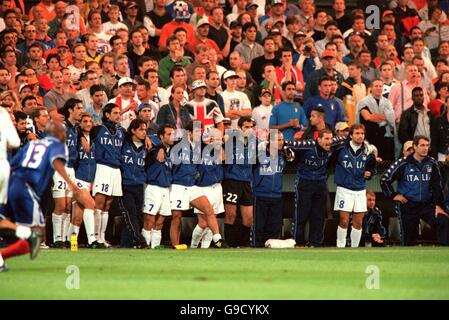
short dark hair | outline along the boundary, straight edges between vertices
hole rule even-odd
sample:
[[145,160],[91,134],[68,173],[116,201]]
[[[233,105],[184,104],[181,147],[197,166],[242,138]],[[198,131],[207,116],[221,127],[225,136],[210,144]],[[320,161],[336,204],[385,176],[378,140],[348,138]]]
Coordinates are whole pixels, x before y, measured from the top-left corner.
[[421,92],[425,91],[420,87],[416,87],[412,89],[412,94],[413,94],[418,91],[423,91]]
[[328,81],[332,81],[330,77],[328,76],[322,76],[319,80],[318,85],[319,86],[323,83],[321,82]]
[[14,114],[13,112],[16,122],[18,122],[20,120],[26,120],[27,118],[27,114],[23,113],[25,112],[19,111],[14,111]]
[[242,32],[245,33],[247,32],[247,30],[253,27],[257,30],[257,25],[253,22],[248,22],[244,24],[242,28]]
[[112,110],[115,108],[119,108],[119,106],[117,104],[113,103],[107,103],[103,108],[103,113],[102,122],[104,122],[108,120],[107,116],[106,118],[106,113],[111,114]]
[[326,112],[325,113],[325,109],[321,106],[317,106],[315,107],[310,111],[312,112],[314,111],[319,113],[323,115],[324,116]]
[[73,110],[76,105],[80,103],[82,104],[82,100],[75,98],[71,98],[67,100],[64,105],[62,110],[65,114],[67,118],[69,114],[69,110],[71,109]]
[[127,130],[127,134],[128,134],[130,138],[132,135],[132,130],[135,130],[139,128],[142,124],[146,125],[146,122],[143,120],[139,118],[137,118],[132,120]]
[[167,124],[162,124],[157,131],[157,135],[159,136],[163,136],[164,135],[167,128],[170,128],[174,130],[176,129],[174,125],[170,124],[169,124],[165,123]]
[[[332,26],[334,26],[338,28],[338,24],[335,21],[331,20],[329,22],[328,20],[324,26],[325,31],[328,28]],[[322,9],[321,11],[323,11]]]
[[37,101],[36,97],[31,95],[24,97],[21,102],[22,108],[25,108],[26,104],[26,102],[30,100],[34,100]]
[[105,88],[101,85],[93,85],[89,90],[90,95],[92,96],[97,92],[101,91],[105,92]]
[[363,129],[365,132],[365,126],[362,124],[353,124],[349,129],[349,135],[351,136],[355,130],[359,129]]
[[428,142],[430,142],[430,139],[428,137],[421,135],[418,135],[414,136],[413,140],[413,144],[414,146],[418,146],[420,141],[420,140],[424,140]]
[[283,91],[285,91],[288,85],[292,85],[296,87],[296,84],[292,81],[287,81],[283,83],[282,84],[281,86]]
[[241,127],[242,127],[245,122],[253,122],[253,119],[249,116],[243,116],[239,118],[238,122],[238,126]]

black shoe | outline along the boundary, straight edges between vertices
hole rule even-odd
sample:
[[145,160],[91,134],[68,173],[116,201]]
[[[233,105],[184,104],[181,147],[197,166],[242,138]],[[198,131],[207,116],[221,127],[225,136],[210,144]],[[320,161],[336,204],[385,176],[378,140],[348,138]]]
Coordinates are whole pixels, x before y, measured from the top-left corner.
[[100,243],[96,241],[92,242],[92,243],[87,245],[87,248],[96,249],[105,249],[105,248],[104,244]]
[[144,241],[137,243],[134,245],[134,248],[139,249],[145,249],[149,248],[148,244]]
[[49,247],[54,248],[59,248],[57,249],[65,248],[65,246],[64,242],[60,241],[57,241],[55,242]]
[[229,247],[223,239],[221,239],[215,242],[213,240],[212,245],[211,247],[214,248],[229,248]]
[[64,241],[64,248],[70,249],[71,247],[71,242],[69,241]]
[[34,229],[36,230],[32,230],[31,236],[26,240],[28,241],[30,248],[30,259],[34,259],[36,258],[40,248],[41,240],[42,235],[40,230],[38,229]]

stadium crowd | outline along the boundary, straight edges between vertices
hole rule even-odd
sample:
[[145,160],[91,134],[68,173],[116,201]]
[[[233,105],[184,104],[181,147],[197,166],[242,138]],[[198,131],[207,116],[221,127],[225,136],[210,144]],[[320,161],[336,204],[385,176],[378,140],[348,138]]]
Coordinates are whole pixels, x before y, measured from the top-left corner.
[[[264,246],[268,239],[279,239],[282,226],[282,175],[287,162],[292,162],[297,174],[293,237],[298,245],[322,246],[327,196],[327,168],[335,169],[336,195],[334,209],[340,213],[336,247],[358,246],[361,238],[374,245],[382,245],[386,236],[381,212],[375,205],[375,194],[367,189],[367,183],[377,172],[378,162],[391,161],[391,166],[380,176],[382,192],[392,201],[400,224],[402,245],[416,244],[420,218],[434,226],[440,245],[449,245],[449,207],[438,162],[447,162],[449,155],[449,26],[447,1],[391,0],[378,3],[374,16],[365,12],[369,1],[358,1],[355,10],[347,10],[345,0],[333,0],[323,9],[310,0],[287,1],[283,0],[74,0],[70,2],[43,0],[30,7],[26,0],[0,0],[0,104],[11,116],[20,140],[20,147],[8,154],[13,174],[19,160],[34,160],[30,145],[36,145],[50,132],[46,129],[52,121],[63,121],[66,128],[66,172],[75,185],[56,172],[49,187],[41,186],[36,194],[42,206],[55,199],[52,215],[53,237],[46,242],[57,248],[65,247],[84,221],[89,248],[109,247],[105,235],[112,200],[117,198],[124,222],[120,247],[155,248],[161,246],[162,228],[166,218],[170,217],[170,243],[180,249],[180,229],[183,212],[193,207],[199,221],[193,230],[191,247]],[[224,213],[224,235],[220,234],[216,214]],[[254,160],[256,154],[266,156],[266,161]],[[308,241],[304,233],[307,222],[309,226]]]

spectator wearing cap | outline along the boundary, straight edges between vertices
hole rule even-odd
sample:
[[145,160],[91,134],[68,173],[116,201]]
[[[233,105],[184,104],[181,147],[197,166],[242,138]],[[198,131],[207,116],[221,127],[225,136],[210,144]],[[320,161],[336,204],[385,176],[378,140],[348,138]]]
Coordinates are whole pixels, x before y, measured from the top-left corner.
[[157,111],[157,105],[153,103],[155,102],[149,101],[145,102],[142,102],[138,107],[138,118],[144,121],[146,124],[147,129],[146,130],[147,136],[151,136],[155,134],[156,134],[159,127],[156,123]]
[[363,124],[365,127],[365,139],[378,148],[378,157],[384,160],[395,160],[394,150],[395,122],[393,107],[390,101],[382,96],[383,86],[383,82],[379,79],[375,79],[371,85],[371,94],[361,100],[357,105],[357,115],[356,113],[357,122]]
[[231,42],[232,38],[230,34],[230,30],[224,26],[224,13],[223,8],[219,7],[214,7],[211,11],[211,16],[209,19],[210,23],[209,30],[207,37],[213,40],[218,46],[222,53],[223,57],[228,57],[231,47]]
[[77,98],[74,94],[63,90],[63,76],[61,71],[55,71],[49,75],[53,85],[51,90],[46,93],[44,97],[44,104],[48,111],[50,117],[54,120],[62,121],[64,118],[64,116],[58,112],[70,98]]
[[347,43],[348,41],[349,53],[345,56],[343,58],[343,62],[346,64],[350,62],[351,61],[355,60],[361,50],[366,49],[365,40],[359,33],[352,33],[348,38]]
[[335,69],[336,61],[335,55],[332,51],[326,50],[321,54],[321,62],[322,66],[320,69],[313,71],[306,82],[305,91],[303,97],[304,101],[313,96],[317,96],[319,94],[318,89],[318,84],[320,80],[323,76],[334,78],[337,82],[338,86],[340,86],[344,79],[343,75]]
[[189,43],[192,41],[194,34],[194,30],[192,26],[188,23],[184,21],[185,17],[189,17],[190,19],[190,14],[188,10],[188,6],[185,2],[181,1],[175,1],[174,3],[182,5],[182,11],[174,12],[173,21],[166,24],[162,27],[158,44],[159,51],[167,51],[167,39],[174,34],[175,29],[181,28],[185,29],[186,33],[187,43]]
[[104,89],[101,85],[95,84],[90,87],[89,92],[91,99],[92,103],[85,106],[85,112],[91,114],[94,125],[101,125],[102,123],[103,111],[103,107],[107,98]]
[[274,39],[270,35],[269,37],[264,38],[262,44],[264,49],[264,53],[263,55],[252,60],[250,69],[249,71],[253,78],[256,83],[259,84],[263,81],[263,66],[269,63],[273,64],[276,67],[281,66],[281,62],[275,54],[276,50]]
[[284,93],[284,98],[282,102],[273,107],[269,122],[270,126],[270,129],[274,129],[281,130],[286,140],[291,140],[297,137],[298,139],[308,125],[308,121],[303,108],[296,102],[294,100],[296,93],[296,85],[292,82],[286,82],[281,86]]
[[237,79],[239,76],[233,71],[227,70],[223,75],[223,81],[226,85],[226,89],[220,93],[223,99],[224,103],[225,113],[232,121],[233,128],[236,129],[239,118],[245,116],[250,116],[252,107],[250,102],[246,94],[242,92],[236,90],[237,86]]
[[136,118],[136,111],[138,106],[141,102],[135,98],[135,86],[132,79],[128,77],[123,77],[118,82],[118,90],[119,94],[115,97],[109,100],[108,103],[115,103],[120,109],[122,117],[120,123],[123,128],[127,129],[132,120]]
[[332,37],[340,33],[340,31],[336,22],[334,21],[328,21],[324,26],[324,34],[325,34],[324,38],[319,39],[319,40],[314,39],[316,40],[315,46],[319,55],[323,54],[322,53],[325,49],[325,45],[330,42],[332,41]]
[[261,137],[261,133],[268,133],[269,129],[269,124],[271,112],[273,107],[272,102],[272,92],[268,89],[263,89],[260,93],[259,97],[260,105],[256,107],[252,110],[252,117],[256,123],[256,130]]
[[242,30],[243,32],[243,41],[239,44],[234,49],[240,53],[243,61],[242,68],[245,70],[249,70],[253,59],[263,55],[264,53],[264,49],[260,44],[256,43],[257,27],[254,23],[249,22],[244,25]]
[[123,22],[128,28],[128,30],[133,30],[144,24],[142,22],[138,20],[139,8],[139,6],[136,1],[128,1],[125,9],[126,17],[123,21]]
[[346,8],[345,0],[334,0],[332,6],[334,12],[333,16],[335,21],[337,22],[338,28],[343,33],[350,29],[352,24],[352,20],[350,16],[344,12]]
[[326,117],[325,122],[333,128],[334,128],[336,123],[341,121],[345,121],[344,111],[335,99],[331,97],[331,79],[327,76],[323,76],[318,83],[318,90],[319,94],[315,96],[309,98],[305,100],[304,109],[306,116],[310,119],[311,112],[314,108],[318,106],[322,107],[325,111]]
[[234,21],[229,25],[231,39],[230,46],[230,51],[231,53],[234,52],[236,46],[241,43],[243,39],[242,34],[242,26],[238,21]]
[[203,18],[198,21],[197,25],[197,29],[195,35],[192,40],[193,41],[189,43],[189,50],[191,51],[195,51],[195,49],[198,45],[203,44],[210,48],[212,48],[216,50],[218,57],[219,61],[223,60],[223,55],[220,49],[214,40],[208,38],[209,31],[210,27],[210,24],[208,20],[204,18]]
[[174,66],[177,65],[184,67],[190,64],[192,62],[186,57],[182,56],[182,53],[180,49],[180,43],[176,36],[173,36],[167,39],[167,47],[169,51],[168,55],[161,59],[159,63],[159,69],[158,71],[159,77],[162,87],[167,87],[170,83],[170,73]]
[[278,21],[285,21],[286,15],[285,16],[285,11],[287,7],[286,1],[280,0],[271,0],[271,6],[270,13],[271,17],[273,20],[273,26],[275,26],[275,22]]
[[347,122],[338,122],[335,127],[335,131],[337,136],[342,138],[350,136],[349,135],[349,128],[350,128]]
[[210,129],[215,127],[219,129],[224,134],[223,122],[223,116],[217,103],[214,101],[206,98],[207,87],[206,83],[202,80],[195,80],[192,84],[193,99],[191,100],[184,106],[188,111],[191,117],[192,121],[200,121],[202,125],[202,129],[207,132]]

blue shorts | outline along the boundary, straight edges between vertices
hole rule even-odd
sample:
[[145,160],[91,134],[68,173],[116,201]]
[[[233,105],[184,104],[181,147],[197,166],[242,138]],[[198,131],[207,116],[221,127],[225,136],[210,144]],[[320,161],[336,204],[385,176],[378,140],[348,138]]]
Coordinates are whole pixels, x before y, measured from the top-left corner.
[[27,183],[17,176],[12,176],[9,181],[8,194],[8,201],[4,211],[4,216],[14,222],[20,225],[31,226],[44,226],[45,222],[43,214],[39,204],[39,198]]

